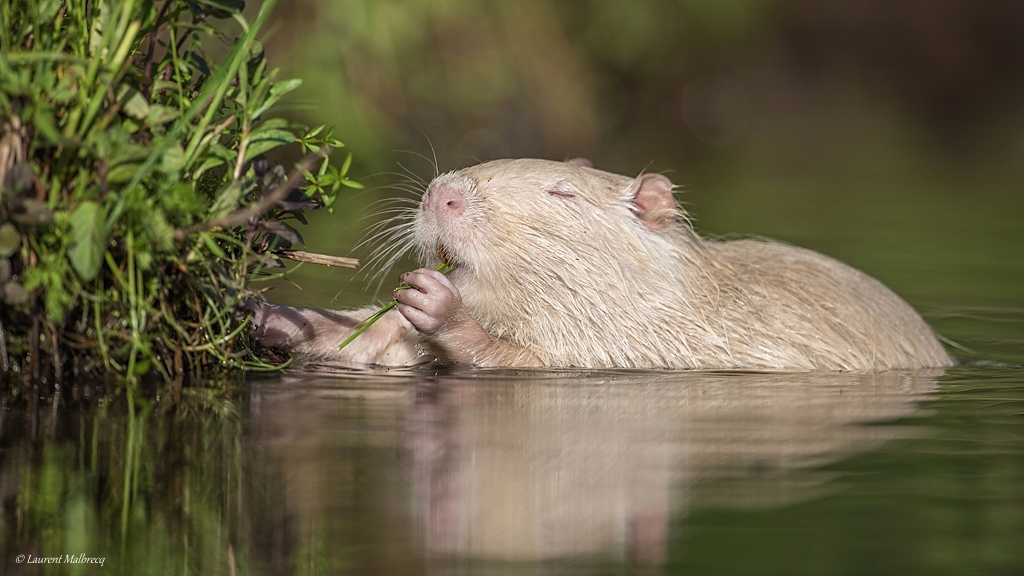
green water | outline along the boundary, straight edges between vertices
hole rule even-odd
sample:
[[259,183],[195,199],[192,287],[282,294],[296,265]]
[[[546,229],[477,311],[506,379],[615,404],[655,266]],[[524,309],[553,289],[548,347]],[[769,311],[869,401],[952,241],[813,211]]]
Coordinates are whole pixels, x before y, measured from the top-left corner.
[[[19,395],[4,391],[0,416],[0,574],[925,574],[1024,574],[1024,223],[1014,170],[992,172],[961,166],[947,172],[935,164],[878,161],[874,171],[792,172],[777,149],[760,160],[751,155],[707,161],[686,174],[695,189],[683,195],[703,231],[756,233],[819,249],[874,274],[908,299],[947,340],[962,364],[946,371],[895,373],[431,372],[367,374],[304,371],[183,389],[137,391],[131,400],[88,382],[68,381],[56,397],[50,385]],[[360,278],[306,268],[296,276],[305,291],[281,284],[271,297],[285,303],[345,306],[370,299]],[[104,561],[104,565],[66,564],[68,554]],[[29,563],[29,558],[65,558],[59,566]],[[332,227],[313,223],[316,234],[333,234]]]
[[[231,385],[226,391],[189,392],[177,405],[168,397],[138,403],[131,413],[122,397],[86,397],[87,389],[75,387],[59,404],[44,401],[31,408],[10,395],[4,400],[0,484],[3,501],[0,548],[3,574],[1011,574],[1024,570],[1024,372],[1020,365],[983,363],[939,371],[844,374],[827,373],[483,372],[380,374],[303,372]],[[19,555],[43,558],[68,554],[104,559],[104,566],[18,564]]]
[[[304,78],[295,114],[311,125],[332,121],[354,155],[353,173],[368,189],[339,198],[334,213],[314,212],[301,232],[310,251],[367,258],[373,247],[355,247],[374,219],[373,200],[394,195],[398,161],[420,177],[500,156],[590,157],[599,168],[625,174],[664,172],[679,186],[681,200],[704,234],[768,236],[824,252],[875,276],[908,300],[951,345],[962,364],[943,372],[848,374],[478,372],[382,374],[299,372],[125,396],[70,377],[56,394],[51,383],[24,392],[0,391],[0,575],[552,574],[999,575],[1024,574],[1024,117],[1013,57],[1020,20],[993,3],[936,11],[930,6],[894,11],[879,3],[707,2],[388,2],[304,0],[281,3],[266,54],[284,77]],[[367,273],[303,266],[270,287],[269,298],[292,306],[355,307],[375,300]],[[719,74],[737,81],[745,129],[727,144],[687,124],[684,100],[690,87]],[[383,279],[383,295],[413,263],[405,261]],[[732,107],[718,111],[721,128],[734,128]],[[552,62],[570,74],[544,72]]]
[[[943,165],[889,149],[889,158],[855,155],[841,162],[769,146],[710,158],[674,178],[692,184],[682,195],[702,231],[767,235],[823,251],[873,274],[908,299],[953,346],[962,364],[943,372],[848,374],[823,373],[485,372],[365,374],[305,371],[183,389],[138,391],[131,400],[88,382],[68,381],[56,397],[51,386],[0,398],[0,574],[894,574],[1024,574],[1024,324],[1024,199],[1016,166]],[[307,267],[292,276],[304,289],[281,283],[270,295],[278,302],[342,307],[370,301],[361,277]],[[312,223],[308,243],[352,245],[352,236],[336,237],[331,220],[351,217],[341,210]],[[40,565],[27,560],[82,555],[105,563]],[[823,161],[813,169],[786,160]]]
[[[699,230],[711,235],[763,235],[815,249],[867,271],[907,299],[950,342],[962,365],[943,372],[861,374],[430,372],[374,374],[302,372],[175,390],[139,390],[130,401],[91,382],[67,381],[56,396],[51,385],[0,398],[0,574],[528,574],[1024,574],[1024,199],[1019,148],[993,143],[974,155],[919,147],[910,130],[864,111],[782,115],[776,122],[767,110],[748,139],[720,149],[690,150],[674,128],[649,141],[605,139],[598,166],[623,173],[668,170]],[[364,274],[305,266],[274,286],[268,297],[284,304],[346,308],[374,300]],[[340,199],[334,214],[316,213],[302,232],[309,250],[347,255],[370,222],[358,220],[372,200],[393,191],[373,190]],[[403,262],[383,282],[385,295],[412,262]],[[104,565],[67,564],[67,554],[104,561]],[[29,558],[64,558],[63,564],[30,563]],[[370,189],[395,179],[366,178]],[[416,148],[396,140],[394,149]]]

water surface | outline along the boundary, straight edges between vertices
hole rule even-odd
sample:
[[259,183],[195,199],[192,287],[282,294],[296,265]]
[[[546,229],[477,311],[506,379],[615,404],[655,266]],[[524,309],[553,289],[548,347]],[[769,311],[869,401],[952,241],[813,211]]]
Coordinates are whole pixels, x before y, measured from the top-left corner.
[[[947,370],[870,373],[607,372],[501,372],[479,371],[360,374],[341,371],[296,372],[215,390],[186,392],[178,405],[165,398],[136,402],[132,412],[123,397],[87,398],[85,388],[31,408],[9,395],[3,412],[0,492],[3,498],[2,551],[4,574],[589,574],[870,574],[1016,573],[1024,564],[1024,369],[1017,365],[976,363]],[[48,557],[79,553],[106,559],[104,566],[18,564],[17,556]]]

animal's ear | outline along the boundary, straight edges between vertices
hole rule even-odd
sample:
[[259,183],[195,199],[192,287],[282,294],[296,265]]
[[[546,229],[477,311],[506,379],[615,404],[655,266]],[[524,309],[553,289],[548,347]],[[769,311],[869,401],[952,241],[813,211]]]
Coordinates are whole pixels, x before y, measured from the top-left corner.
[[591,168],[594,166],[592,161],[586,158],[578,157],[567,160],[566,159],[566,163],[573,165]]
[[672,192],[673,185],[669,179],[661,174],[647,173],[636,178],[631,186],[632,201],[636,209],[638,217],[649,230],[660,231],[671,225],[678,217],[675,199]]

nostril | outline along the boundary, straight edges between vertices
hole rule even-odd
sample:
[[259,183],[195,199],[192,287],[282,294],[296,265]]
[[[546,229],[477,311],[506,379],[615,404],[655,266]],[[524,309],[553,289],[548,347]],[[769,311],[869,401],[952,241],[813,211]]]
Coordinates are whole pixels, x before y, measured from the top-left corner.
[[461,191],[454,187],[446,184],[431,186],[424,198],[423,203],[423,210],[438,213],[443,213],[455,216],[459,216],[463,214],[466,208],[467,203]]
[[465,204],[463,198],[450,198],[445,202],[444,206],[447,211],[457,216],[463,214]]

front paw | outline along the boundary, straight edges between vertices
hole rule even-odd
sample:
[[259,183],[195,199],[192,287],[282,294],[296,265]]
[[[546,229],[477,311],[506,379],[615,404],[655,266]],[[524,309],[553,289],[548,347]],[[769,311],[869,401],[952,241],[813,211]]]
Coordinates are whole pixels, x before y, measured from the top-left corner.
[[312,327],[299,309],[273,304],[269,302],[251,299],[242,304],[245,310],[253,313],[252,322],[251,338],[265,348],[289,351],[297,341],[307,340],[313,336]]
[[449,330],[471,319],[465,310],[460,293],[447,277],[438,271],[422,268],[403,275],[400,280],[411,288],[396,291],[395,297],[398,302],[398,310],[420,333],[429,336]]

